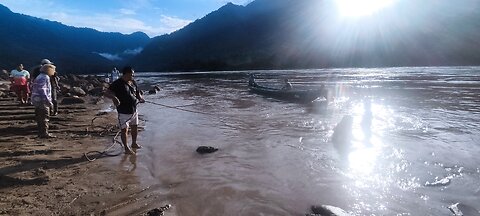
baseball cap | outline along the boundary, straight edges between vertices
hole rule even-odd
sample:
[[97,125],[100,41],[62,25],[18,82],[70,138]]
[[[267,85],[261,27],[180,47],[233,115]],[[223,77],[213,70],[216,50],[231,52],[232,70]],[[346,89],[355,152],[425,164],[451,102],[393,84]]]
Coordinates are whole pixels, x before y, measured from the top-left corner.
[[48,64],[55,64],[52,62],[48,59],[42,59],[41,61],[41,65]]

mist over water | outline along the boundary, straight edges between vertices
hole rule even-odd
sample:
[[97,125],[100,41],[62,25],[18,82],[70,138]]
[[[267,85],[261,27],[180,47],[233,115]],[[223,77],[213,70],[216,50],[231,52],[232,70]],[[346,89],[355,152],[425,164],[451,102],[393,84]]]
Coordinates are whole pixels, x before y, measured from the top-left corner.
[[[480,210],[480,67],[419,67],[413,68],[333,69],[282,71],[255,71],[258,83],[273,86],[280,85],[282,78],[289,78],[295,88],[312,88],[324,84],[335,99],[326,106],[289,103],[250,93],[247,86],[247,78],[240,76],[197,77],[193,79],[171,76],[160,76],[154,73],[137,73],[139,83],[146,86],[158,84],[163,89],[157,95],[146,95],[146,100],[193,111],[188,112],[146,103],[139,107],[146,129],[140,133],[139,140],[143,145],[132,164],[124,163],[124,168],[134,172],[142,185],[149,186],[150,193],[164,193],[178,215],[303,215],[310,212],[310,205],[330,205],[339,207],[355,215],[451,215],[448,206],[458,203]],[[332,142],[333,130],[346,114],[352,117],[352,123],[339,129],[350,138],[348,144]],[[213,146],[221,149],[213,154],[199,155],[194,150],[201,145]]]

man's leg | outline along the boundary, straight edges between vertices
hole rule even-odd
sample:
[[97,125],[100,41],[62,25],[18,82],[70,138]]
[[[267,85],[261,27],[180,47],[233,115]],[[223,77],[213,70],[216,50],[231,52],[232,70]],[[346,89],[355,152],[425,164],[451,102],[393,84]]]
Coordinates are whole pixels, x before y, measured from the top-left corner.
[[141,148],[141,146],[137,144],[138,127],[137,125],[131,125],[131,129],[132,141],[132,148]]
[[44,138],[54,138],[54,136],[50,135],[48,132],[48,128],[49,128],[48,124],[49,118],[49,112],[50,110],[48,106],[47,105],[43,105],[41,106],[37,106],[35,109],[35,115],[39,132],[39,137]]
[[17,85],[15,87],[14,85],[15,90],[14,92],[16,93],[17,99],[20,104],[23,104],[22,99],[22,95],[21,86]]
[[21,102],[22,104],[26,104],[27,102],[27,92],[25,88],[23,87],[25,86],[22,86],[21,95]]
[[128,136],[127,138],[128,131],[128,127],[125,127],[127,128],[121,129],[121,139],[125,150],[125,154],[131,154],[135,153],[128,147]]
[[134,153],[128,145],[128,133],[129,125],[132,125],[133,123],[131,121],[133,117],[131,114],[126,114],[118,113],[118,116],[119,126],[121,129],[121,139],[125,150],[125,154],[134,154]]
[[56,116],[58,113],[58,107],[57,94],[57,90],[56,88],[52,88],[51,94],[53,107],[52,107],[53,109],[51,111],[51,115]]
[[35,106],[35,119],[37,123],[38,132],[38,136],[41,137],[45,135],[47,133],[44,121],[45,119],[44,109],[43,108],[39,106]]

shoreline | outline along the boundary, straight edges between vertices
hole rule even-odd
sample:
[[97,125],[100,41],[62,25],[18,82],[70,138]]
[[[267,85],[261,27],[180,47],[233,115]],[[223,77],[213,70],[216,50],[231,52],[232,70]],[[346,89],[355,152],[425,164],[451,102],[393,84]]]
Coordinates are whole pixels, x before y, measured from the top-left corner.
[[[124,209],[123,204],[138,201],[131,198],[134,194],[139,194],[147,189],[142,188],[135,174],[111,165],[105,155],[99,157],[98,151],[103,151],[112,144],[112,139],[117,131],[116,120],[116,111],[104,112],[105,108],[109,107],[109,101],[104,102],[102,97],[88,95],[83,97],[84,103],[66,105],[59,103],[59,114],[50,118],[50,132],[58,138],[50,139],[37,139],[37,127],[34,117],[34,106],[19,106],[14,97],[6,97],[0,98],[0,129],[2,135],[0,139],[0,190],[0,215],[128,215],[133,214],[137,215],[145,213],[145,207]],[[108,152],[114,156],[125,158],[122,147],[116,145]],[[91,152],[88,156],[92,158],[100,157],[91,163],[85,156],[86,152]],[[165,197],[163,201],[156,199],[156,203],[166,203]],[[156,209],[161,205],[151,207]],[[63,101],[60,96],[58,102]]]

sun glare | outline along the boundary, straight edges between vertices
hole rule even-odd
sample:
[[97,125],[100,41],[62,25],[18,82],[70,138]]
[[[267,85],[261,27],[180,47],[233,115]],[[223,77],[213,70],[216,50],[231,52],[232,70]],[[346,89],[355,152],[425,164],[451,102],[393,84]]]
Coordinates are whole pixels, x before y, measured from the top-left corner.
[[341,16],[350,17],[358,17],[370,15],[392,4],[394,0],[337,0],[337,5]]

